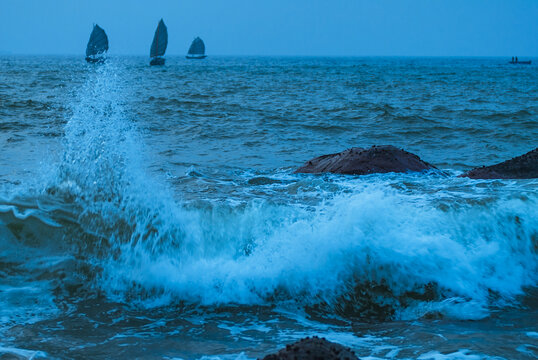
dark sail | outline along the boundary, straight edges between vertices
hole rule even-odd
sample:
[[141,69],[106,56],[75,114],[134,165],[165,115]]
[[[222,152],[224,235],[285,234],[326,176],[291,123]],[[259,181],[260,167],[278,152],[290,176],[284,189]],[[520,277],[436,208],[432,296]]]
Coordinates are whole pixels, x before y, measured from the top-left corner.
[[193,41],[189,49],[188,54],[191,55],[204,55],[205,53],[205,45],[203,41],[198,37],[193,40]]
[[102,28],[95,24],[87,45],[86,53],[86,57],[88,57],[104,53],[108,50],[108,40],[107,36],[105,32]]
[[150,51],[150,57],[163,56],[166,50],[168,41],[168,37],[167,28],[162,19],[161,19],[158,24],[151,46]]

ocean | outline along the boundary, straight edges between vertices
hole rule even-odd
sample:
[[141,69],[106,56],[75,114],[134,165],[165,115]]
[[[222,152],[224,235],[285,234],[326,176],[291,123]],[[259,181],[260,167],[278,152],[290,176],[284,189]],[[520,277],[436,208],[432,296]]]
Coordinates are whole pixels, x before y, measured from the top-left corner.
[[[538,355],[538,180],[473,180],[456,176],[473,167],[501,162],[538,147],[538,65],[510,65],[505,58],[436,58],[210,57],[200,62],[169,56],[164,67],[150,67],[146,57],[110,57],[105,65],[87,64],[82,57],[36,56],[1,56],[0,71],[0,358],[100,359],[119,358],[178,359],[251,359],[265,356],[305,336],[318,335],[352,348],[361,359],[535,359]],[[294,174],[294,170],[310,159],[349,148],[388,144],[398,146],[437,166],[438,172],[357,176],[328,174]]]

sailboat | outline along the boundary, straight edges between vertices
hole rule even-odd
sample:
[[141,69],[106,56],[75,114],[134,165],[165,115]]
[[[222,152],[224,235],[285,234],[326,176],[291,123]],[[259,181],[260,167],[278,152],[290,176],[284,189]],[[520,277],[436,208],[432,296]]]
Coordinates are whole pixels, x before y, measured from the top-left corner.
[[105,60],[105,54],[109,47],[108,42],[108,38],[104,30],[95,23],[87,45],[86,52],[86,61],[91,63],[104,62]]
[[167,47],[168,39],[168,34],[166,25],[164,23],[163,19],[161,19],[158,24],[157,28],[154,35],[153,41],[151,45],[150,52],[151,62],[150,60],[150,65],[164,65],[165,61],[164,55]]
[[188,59],[203,59],[207,57],[205,54],[205,45],[202,39],[198,37],[196,37],[193,41],[188,51],[188,53],[186,57]]

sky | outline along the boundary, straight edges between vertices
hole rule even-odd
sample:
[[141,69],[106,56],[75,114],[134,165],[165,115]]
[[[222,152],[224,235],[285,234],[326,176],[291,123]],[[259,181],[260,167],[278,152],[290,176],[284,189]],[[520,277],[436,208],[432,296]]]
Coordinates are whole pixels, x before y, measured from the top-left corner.
[[0,54],[52,54],[83,55],[93,24],[98,23],[108,34],[111,54],[124,55],[147,55],[157,23],[162,16],[167,25],[169,33],[168,55],[184,55],[194,37],[199,36],[205,41],[208,55],[361,56],[505,56],[538,57],[538,0],[144,0],[121,1],[117,0],[0,0]]

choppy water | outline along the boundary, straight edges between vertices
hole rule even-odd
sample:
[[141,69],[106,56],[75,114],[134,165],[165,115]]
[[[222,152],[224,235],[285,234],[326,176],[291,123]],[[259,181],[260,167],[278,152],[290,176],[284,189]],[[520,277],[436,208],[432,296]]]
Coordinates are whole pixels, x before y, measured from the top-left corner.
[[[214,58],[194,62],[170,57],[164,67],[150,69],[145,58],[113,58],[104,66],[86,65],[80,57],[1,57],[0,66],[0,354],[23,358],[137,358],[256,358],[300,337],[317,334],[352,347],[364,359],[529,359],[538,357],[538,180],[480,181],[454,177],[468,168],[501,161],[536,148],[538,136],[538,66],[508,66],[506,59],[410,58]],[[349,176],[292,174],[294,169],[310,158],[354,146],[367,147],[374,144],[393,144],[415,153],[444,171],[424,174]]]

